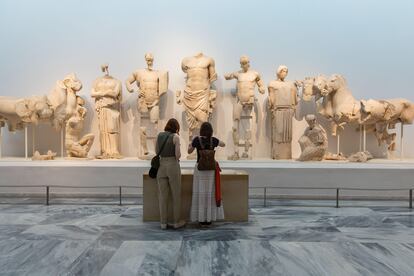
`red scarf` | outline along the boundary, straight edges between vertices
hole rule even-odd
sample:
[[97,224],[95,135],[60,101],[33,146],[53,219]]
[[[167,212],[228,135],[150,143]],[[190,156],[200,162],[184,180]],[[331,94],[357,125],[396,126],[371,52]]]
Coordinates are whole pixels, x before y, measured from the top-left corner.
[[221,188],[220,175],[221,169],[218,162],[216,162],[215,177],[215,194],[216,206],[219,207],[221,206],[222,197],[221,196]]

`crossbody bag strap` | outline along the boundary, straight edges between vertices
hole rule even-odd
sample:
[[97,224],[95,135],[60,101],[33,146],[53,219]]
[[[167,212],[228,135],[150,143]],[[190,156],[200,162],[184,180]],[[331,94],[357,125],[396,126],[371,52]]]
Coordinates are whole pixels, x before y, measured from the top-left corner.
[[168,135],[161,146],[161,147],[158,153],[157,152],[157,156],[160,156],[160,154],[163,150],[168,140],[171,135],[172,134],[168,134]]
[[202,141],[201,136],[198,136],[199,143],[202,150],[206,149],[205,148]]

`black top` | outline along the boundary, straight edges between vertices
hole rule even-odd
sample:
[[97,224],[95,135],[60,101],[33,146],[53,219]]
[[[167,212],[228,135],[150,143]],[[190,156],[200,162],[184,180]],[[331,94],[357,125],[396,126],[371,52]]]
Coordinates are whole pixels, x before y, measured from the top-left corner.
[[[210,144],[210,139],[203,136],[201,136],[201,140],[203,144],[204,148],[204,149],[208,149],[212,148],[213,149],[219,145],[219,139],[215,138],[217,137],[212,137],[212,147]],[[192,143],[192,147],[196,148],[197,150],[197,163],[199,160],[199,150],[203,149],[202,148],[202,146],[200,144],[199,136],[195,136],[197,137],[194,137]]]

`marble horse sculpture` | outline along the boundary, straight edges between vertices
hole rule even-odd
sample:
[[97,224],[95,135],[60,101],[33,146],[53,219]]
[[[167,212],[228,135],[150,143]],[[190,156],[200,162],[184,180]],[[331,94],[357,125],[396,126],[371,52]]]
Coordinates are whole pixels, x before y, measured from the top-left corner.
[[55,129],[58,130],[64,125],[66,120],[72,116],[76,109],[76,93],[82,88],[82,84],[74,73],[68,75],[62,80],[57,81],[55,85],[48,95],[44,96],[33,96],[25,98],[18,98],[14,97],[0,96],[0,128],[7,124],[9,131],[15,132],[14,131],[23,129],[27,124],[37,124],[41,121],[50,122]]
[[355,99],[347,85],[345,78],[337,73],[329,77],[322,75],[316,77],[306,78],[302,83],[302,99],[309,102],[313,96],[318,105],[318,113],[325,117],[331,121],[331,135],[336,136],[339,128],[343,128],[347,124],[357,124],[365,126],[367,130],[374,132],[379,145],[386,143],[390,151],[395,150],[395,143],[396,133],[389,133],[389,129],[394,129],[397,123],[408,124],[412,124],[414,119],[414,104],[408,100],[400,98],[381,100],[359,100]]

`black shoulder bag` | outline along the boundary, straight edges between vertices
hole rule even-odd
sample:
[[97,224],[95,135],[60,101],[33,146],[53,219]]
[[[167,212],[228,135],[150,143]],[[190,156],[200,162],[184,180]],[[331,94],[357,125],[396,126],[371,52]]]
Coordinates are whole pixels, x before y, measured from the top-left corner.
[[160,166],[160,154],[164,148],[167,142],[171,135],[172,134],[169,134],[164,141],[159,150],[157,154],[152,158],[151,163],[151,167],[149,171],[149,175],[151,178],[155,178],[157,177],[157,173]]

